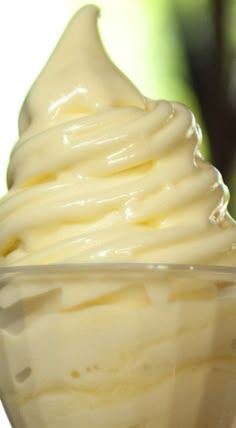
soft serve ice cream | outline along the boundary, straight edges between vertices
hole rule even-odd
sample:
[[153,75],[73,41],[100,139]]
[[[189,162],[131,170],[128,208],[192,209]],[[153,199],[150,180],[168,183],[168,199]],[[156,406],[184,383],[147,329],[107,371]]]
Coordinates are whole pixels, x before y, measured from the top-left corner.
[[227,212],[228,193],[217,170],[203,160],[199,152],[201,133],[192,113],[182,104],[165,101],[154,101],[144,98],[130,82],[111,62],[101,46],[96,24],[98,10],[88,6],[75,16],[51,58],[28,94],[20,114],[19,125],[20,138],[12,153],[8,173],[9,192],[0,205],[0,258],[2,265],[41,264],[65,262],[141,262],[213,264],[234,265],[236,261],[236,225]]
[[[143,97],[127,78],[114,66],[104,52],[97,30],[97,8],[89,6],[82,9],[72,20],[53,54],[28,94],[20,113],[19,126],[20,138],[12,152],[8,172],[9,192],[0,204],[0,263],[2,267],[67,263],[133,262],[144,263],[175,263],[236,266],[236,226],[227,211],[228,192],[218,171],[202,159],[199,149],[201,133],[192,113],[183,105],[175,102],[155,101]],[[20,428],[63,428],[67,425],[71,428],[177,428],[176,421],[181,421],[181,428],[203,428],[202,419],[195,426],[197,407],[183,411],[188,394],[202,396],[205,378],[213,366],[228,371],[227,376],[217,375],[209,390],[210,396],[223,387],[236,366],[233,352],[229,346],[235,338],[236,302],[227,301],[218,309],[214,284],[208,282],[202,286],[200,311],[196,290],[186,299],[186,283],[179,283],[186,306],[178,295],[170,299],[170,291],[165,281],[157,287],[153,278],[145,279],[126,284],[123,279],[97,281],[96,287],[78,284],[64,271],[57,282],[35,280],[37,287],[24,277],[20,300],[17,291],[19,284],[12,278],[1,287],[0,347],[7,358],[3,362],[2,386],[9,409],[14,404],[18,409],[14,418]],[[179,401],[172,420],[167,417],[165,404],[170,398],[174,381]],[[19,326],[16,321],[19,304],[24,306],[25,325]],[[221,321],[214,346],[210,346],[216,325],[216,312]],[[178,324],[180,305],[182,323]],[[230,364],[225,362],[229,354]],[[218,393],[215,402],[222,397]]]

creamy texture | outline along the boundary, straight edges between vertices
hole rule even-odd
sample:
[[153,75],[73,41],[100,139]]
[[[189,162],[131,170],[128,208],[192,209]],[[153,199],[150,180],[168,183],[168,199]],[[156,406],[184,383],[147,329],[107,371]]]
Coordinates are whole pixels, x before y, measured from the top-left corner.
[[0,203],[0,259],[2,265],[41,264],[64,262],[144,262],[236,265],[236,225],[227,212],[228,192],[218,171],[202,159],[199,150],[201,133],[192,113],[182,104],[165,101],[154,101],[144,98],[123,74],[114,66],[106,55],[100,42],[96,24],[98,11],[95,7],[86,7],[74,17],[50,59],[28,94],[20,114],[19,124],[20,138],[11,155],[8,173],[9,194]]
[[[100,43],[96,25],[98,10],[90,6],[82,9],[71,22],[58,46],[28,95],[22,109],[19,122],[20,138],[12,153],[8,173],[9,194],[0,202],[0,262],[2,266],[81,262],[134,262],[218,264],[236,266],[236,226],[227,211],[228,193],[217,170],[202,159],[199,150],[201,133],[192,113],[180,103],[145,99],[108,59]],[[109,272],[78,269],[39,271],[0,276],[0,352],[1,358],[0,391],[15,428],[214,428],[230,428],[235,409],[236,383],[232,374],[236,369],[236,296],[233,275],[227,280],[223,274],[201,274],[161,271],[153,275],[142,269],[121,272],[117,264],[115,270]]]
[[129,428],[231,428],[235,409],[236,383],[235,379],[236,361],[235,339],[236,335],[236,282],[230,284],[230,275],[226,276],[215,273],[181,272],[151,272],[139,270],[122,271],[119,267],[109,272],[84,270],[41,270],[26,274],[20,273],[10,281],[6,274],[2,284],[1,301],[4,307],[0,317],[1,383],[2,395],[11,412],[14,427],[19,428]]

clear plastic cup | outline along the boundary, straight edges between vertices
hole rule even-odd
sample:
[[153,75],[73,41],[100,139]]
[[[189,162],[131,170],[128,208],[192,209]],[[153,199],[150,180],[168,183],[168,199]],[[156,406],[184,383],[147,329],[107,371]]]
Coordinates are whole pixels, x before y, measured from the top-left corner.
[[236,268],[171,265],[112,264],[86,265],[56,265],[0,269],[0,388],[1,398],[13,428],[232,428],[236,422]]

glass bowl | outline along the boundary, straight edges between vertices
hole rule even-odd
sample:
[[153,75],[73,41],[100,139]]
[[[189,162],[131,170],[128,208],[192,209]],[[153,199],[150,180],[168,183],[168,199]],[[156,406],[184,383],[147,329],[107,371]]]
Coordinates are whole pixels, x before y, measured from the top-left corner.
[[80,264],[0,268],[0,394],[11,425],[16,428],[229,428],[236,426],[236,268],[203,266],[138,264]]

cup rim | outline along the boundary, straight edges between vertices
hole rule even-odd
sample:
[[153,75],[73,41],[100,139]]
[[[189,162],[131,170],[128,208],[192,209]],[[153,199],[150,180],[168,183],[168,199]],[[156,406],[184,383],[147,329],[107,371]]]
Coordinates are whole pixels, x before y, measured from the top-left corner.
[[187,264],[140,263],[132,263],[65,263],[40,265],[25,265],[0,267],[0,276],[2,275],[14,273],[37,273],[46,274],[70,271],[81,273],[89,272],[93,273],[100,272],[113,272],[117,271],[122,272],[137,272],[162,273],[166,272],[187,273],[198,273],[202,274],[211,273],[223,275],[231,275],[236,278],[236,266],[209,265]]

